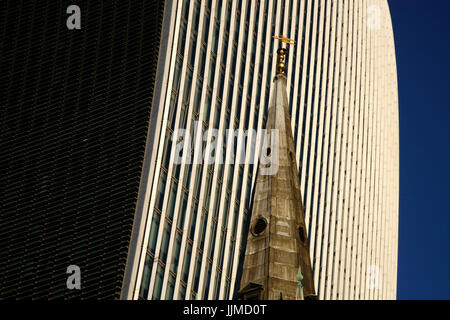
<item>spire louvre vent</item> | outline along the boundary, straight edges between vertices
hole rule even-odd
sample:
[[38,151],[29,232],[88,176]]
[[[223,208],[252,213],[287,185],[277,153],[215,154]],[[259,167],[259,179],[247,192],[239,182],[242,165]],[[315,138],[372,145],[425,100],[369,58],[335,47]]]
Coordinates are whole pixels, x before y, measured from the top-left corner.
[[261,217],[257,219],[253,227],[253,231],[252,229],[254,235],[259,235],[263,233],[267,226],[267,220],[262,217]]

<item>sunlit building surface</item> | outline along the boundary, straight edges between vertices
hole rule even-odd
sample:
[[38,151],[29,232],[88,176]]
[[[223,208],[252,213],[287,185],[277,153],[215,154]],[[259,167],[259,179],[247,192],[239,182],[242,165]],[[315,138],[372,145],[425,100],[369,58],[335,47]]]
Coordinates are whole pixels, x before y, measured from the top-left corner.
[[147,147],[122,296],[129,299],[232,299],[239,288],[240,271],[245,245],[252,191],[258,166],[251,162],[249,150],[254,141],[250,138],[236,141],[236,158],[243,157],[242,163],[174,163],[176,141],[171,140],[176,129],[185,129],[194,137],[208,130],[264,129],[268,110],[271,82],[275,74],[276,52],[281,43],[271,36],[281,34],[296,40],[296,45],[287,47],[287,90],[301,190],[309,239],[315,287],[320,299],[396,299],[397,276],[399,169],[399,138],[397,76],[392,25],[387,0],[266,0],[254,1],[208,0],[166,1],[161,44]]

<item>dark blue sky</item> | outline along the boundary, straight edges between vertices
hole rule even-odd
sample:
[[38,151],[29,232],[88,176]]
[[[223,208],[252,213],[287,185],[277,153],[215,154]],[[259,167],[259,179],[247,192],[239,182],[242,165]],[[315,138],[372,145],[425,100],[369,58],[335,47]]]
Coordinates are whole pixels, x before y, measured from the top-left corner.
[[450,118],[450,0],[389,0],[395,37],[399,85],[400,133],[400,221],[398,283],[398,299],[450,299]]

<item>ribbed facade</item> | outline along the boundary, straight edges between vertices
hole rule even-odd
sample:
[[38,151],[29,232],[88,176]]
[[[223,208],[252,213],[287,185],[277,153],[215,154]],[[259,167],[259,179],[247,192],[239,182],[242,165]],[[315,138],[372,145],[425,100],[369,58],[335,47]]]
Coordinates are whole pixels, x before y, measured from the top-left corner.
[[[77,1],[81,10],[81,30],[69,30],[66,26],[67,8],[73,1],[19,1],[11,0],[0,3],[0,160],[0,299],[63,299],[76,298],[119,299],[121,295],[139,191],[157,69],[164,8],[164,1]],[[69,275],[66,270],[71,264],[80,267],[81,288],[71,290],[66,286]]]
[[[166,5],[165,37],[162,45],[167,49],[160,57],[159,66],[163,81],[152,119],[156,124],[149,143],[152,147],[149,163],[144,170],[149,178],[143,189],[143,218],[134,225],[138,233],[137,257],[129,262],[130,286],[123,297],[150,299],[231,299],[239,287],[240,267],[244,253],[251,193],[255,182],[257,163],[251,165],[248,152],[242,155],[246,158],[245,164],[173,164],[175,145],[171,138],[175,129],[182,128],[193,134],[201,129],[264,129],[268,108],[271,82],[275,73],[275,53],[281,43],[271,36],[282,34],[297,41],[297,46],[290,46],[287,58],[287,87],[296,155],[309,238],[315,286],[320,299],[396,299],[398,227],[399,159],[398,106],[395,51],[390,13],[386,0],[304,0],[218,1],[181,0],[170,2]],[[239,141],[250,149],[251,139]]]

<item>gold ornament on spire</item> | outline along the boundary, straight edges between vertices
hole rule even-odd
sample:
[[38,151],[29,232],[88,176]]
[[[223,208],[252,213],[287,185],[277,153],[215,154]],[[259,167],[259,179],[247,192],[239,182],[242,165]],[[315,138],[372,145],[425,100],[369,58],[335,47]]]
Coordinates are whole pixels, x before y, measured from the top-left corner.
[[294,40],[289,38],[282,35],[278,36],[273,36],[274,39],[277,39],[284,43],[291,45],[295,45],[296,43],[296,41]]
[[[285,62],[285,56],[287,52],[287,49],[282,47],[277,50],[278,55],[277,60],[278,60],[277,65],[277,74],[283,74],[284,71],[286,67]],[[297,42],[292,39],[288,38],[282,35],[278,36],[273,36],[274,39],[278,39],[279,40],[283,43],[285,43],[289,45],[295,45],[296,43]]]

